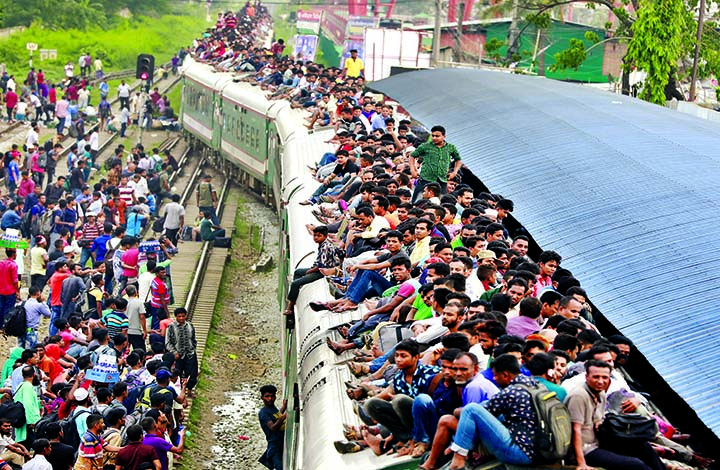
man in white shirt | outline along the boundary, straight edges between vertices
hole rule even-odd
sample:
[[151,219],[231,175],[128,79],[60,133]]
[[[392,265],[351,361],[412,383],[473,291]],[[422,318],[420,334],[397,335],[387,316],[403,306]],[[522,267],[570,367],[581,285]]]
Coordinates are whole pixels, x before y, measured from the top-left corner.
[[130,86],[123,79],[118,87],[118,98],[120,102],[120,108],[124,108],[129,106],[130,90]]
[[25,146],[29,149],[39,146],[39,127],[37,123],[33,123],[33,124],[27,133]]

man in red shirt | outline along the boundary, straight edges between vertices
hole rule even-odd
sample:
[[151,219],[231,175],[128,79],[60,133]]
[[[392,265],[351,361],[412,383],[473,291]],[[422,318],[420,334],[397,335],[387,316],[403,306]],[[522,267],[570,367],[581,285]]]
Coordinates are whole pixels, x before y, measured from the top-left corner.
[[161,469],[161,463],[154,448],[142,443],[143,437],[143,431],[140,425],[132,425],[128,427],[126,432],[129,444],[121,449],[118,453],[115,459],[116,469],[125,470],[137,470],[141,465],[149,463],[154,466],[151,468]]
[[49,328],[49,334],[54,335],[58,334],[58,331],[54,324],[55,320],[62,316],[62,307],[61,294],[63,281],[71,275],[67,262],[63,260],[59,260],[54,263],[55,271],[48,281],[51,291],[50,303],[52,315]]
[[16,249],[5,249],[7,259],[0,261],[0,329],[4,326],[4,316],[14,307],[19,295],[20,291],[18,275],[18,267],[16,263]]
[[166,282],[165,283],[167,273],[166,268],[158,265],[153,272],[157,275],[151,282],[150,288],[151,298],[151,312],[152,320],[151,327],[155,330],[160,330],[160,321],[170,317],[169,316],[168,305],[170,301],[169,291]]
[[12,90],[8,90],[5,96],[6,107],[7,109],[8,123],[12,123],[13,121],[15,107],[17,106],[18,100],[18,95]]

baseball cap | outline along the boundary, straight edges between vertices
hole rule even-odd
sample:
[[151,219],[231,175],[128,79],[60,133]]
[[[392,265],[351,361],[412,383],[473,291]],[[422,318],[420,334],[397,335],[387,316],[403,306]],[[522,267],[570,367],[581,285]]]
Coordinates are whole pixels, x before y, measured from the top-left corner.
[[496,259],[496,256],[494,252],[490,250],[480,250],[477,254],[477,258],[480,259]]
[[172,375],[170,371],[165,367],[162,367],[157,370],[156,375],[156,379],[168,379],[172,377]]

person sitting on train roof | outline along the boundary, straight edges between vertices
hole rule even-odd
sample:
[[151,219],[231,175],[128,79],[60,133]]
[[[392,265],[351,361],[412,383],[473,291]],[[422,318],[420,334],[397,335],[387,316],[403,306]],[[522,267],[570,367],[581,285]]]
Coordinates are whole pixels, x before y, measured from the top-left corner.
[[358,166],[354,162],[349,159],[349,153],[344,150],[338,150],[335,155],[337,160],[335,167],[330,175],[321,180],[321,184],[309,199],[300,203],[302,205],[308,205],[317,203],[320,196],[329,189],[336,186],[345,184],[350,179],[356,176],[360,170]]
[[313,239],[318,245],[318,252],[315,261],[311,267],[306,269],[300,268],[296,269],[293,276],[294,279],[290,286],[288,293],[287,304],[284,314],[289,315],[293,314],[295,304],[299,295],[301,287],[321,279],[327,275],[335,274],[342,261],[342,253],[328,238],[328,230],[326,226],[318,226],[313,229]]
[[[388,281],[379,278],[372,280],[381,283],[380,288],[385,288],[384,293],[389,297],[382,297],[377,303],[373,309],[367,311],[363,316],[362,321],[356,323],[348,331],[347,339],[342,343],[336,343],[327,338],[327,344],[336,354],[340,354],[344,351],[362,346],[363,342],[359,337],[360,332],[373,330],[379,323],[389,320],[393,313],[404,301],[413,295],[420,285],[418,281],[410,278],[410,264],[408,258],[397,258],[391,262],[391,270],[396,283],[395,287],[391,287]],[[312,303],[311,308],[316,311],[328,309],[330,305],[319,303]],[[364,293],[360,292],[356,296],[348,298],[348,302],[352,302]],[[353,296],[357,291],[352,291]],[[368,271],[368,275],[373,273]]]
[[[450,469],[457,470],[464,468],[469,451],[473,449],[478,442],[482,442],[489,451],[503,463],[518,465],[530,465],[536,458],[534,440],[537,427],[537,417],[530,393],[525,390],[525,386],[536,387],[537,381],[520,373],[520,365],[517,358],[507,353],[496,358],[491,365],[495,380],[502,390],[483,404],[468,404],[462,411],[451,449],[454,453]],[[502,422],[497,418],[501,416],[505,417]]]
[[383,448],[387,449],[391,444],[396,443],[402,448],[412,439],[413,423],[412,409],[414,400],[419,394],[427,392],[433,378],[440,372],[440,368],[422,364],[419,360],[420,347],[413,339],[402,341],[396,346],[394,356],[398,371],[394,377],[390,386],[364,404],[365,413],[388,430],[392,434],[384,442],[374,439],[367,431],[363,432],[363,437],[373,449],[382,453]]

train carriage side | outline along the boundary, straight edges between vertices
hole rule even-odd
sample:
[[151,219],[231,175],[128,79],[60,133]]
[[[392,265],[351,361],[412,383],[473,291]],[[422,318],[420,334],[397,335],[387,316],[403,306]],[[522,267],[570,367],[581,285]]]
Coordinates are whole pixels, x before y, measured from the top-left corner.
[[226,84],[222,90],[222,134],[219,144],[219,148],[222,158],[241,170],[240,177],[240,182],[253,188],[258,192],[263,192],[264,187],[270,187],[271,176],[268,171],[268,137],[269,129],[272,125],[272,121],[268,116],[268,103],[262,95],[248,85],[243,83],[230,82]]
[[208,66],[189,60],[184,69],[184,87],[182,96],[181,119],[183,128],[210,148],[218,148],[221,134],[220,118],[222,111],[219,90],[231,78],[225,74],[214,74]]

